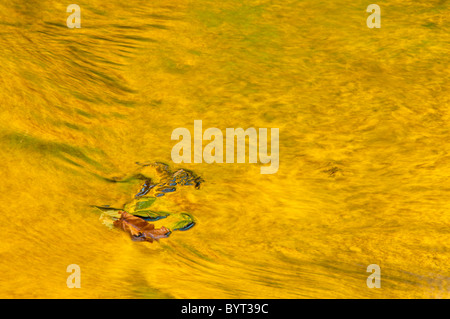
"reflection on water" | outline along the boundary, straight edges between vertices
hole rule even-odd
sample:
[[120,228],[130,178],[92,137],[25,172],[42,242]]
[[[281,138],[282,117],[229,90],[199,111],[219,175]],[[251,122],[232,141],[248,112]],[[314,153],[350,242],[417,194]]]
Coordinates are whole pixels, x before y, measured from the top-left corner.
[[[0,139],[2,154],[0,193],[1,210],[0,297],[79,298],[334,298],[449,297],[449,205],[450,144],[448,140],[449,104],[449,26],[444,21],[450,5],[445,1],[382,1],[382,29],[369,29],[366,25],[366,1],[236,1],[188,0],[76,1],[82,10],[81,30],[66,28],[66,4],[50,0],[5,0],[0,3],[0,84],[1,118]],[[145,162],[167,162],[174,171],[183,167],[206,179],[200,190],[182,186],[169,196],[158,197],[159,212],[188,213],[195,217],[196,227],[151,244],[131,241],[125,233],[110,230],[99,221],[102,211],[90,205],[105,205],[120,208],[145,186],[145,181],[129,178],[140,174],[158,181],[151,167],[134,164]],[[280,169],[275,175],[260,175],[260,164],[186,164],[182,167],[171,162],[171,133],[177,127],[190,127],[194,120],[202,120],[204,127],[229,128],[280,128]],[[81,289],[66,288],[66,267],[72,263],[81,266]],[[380,264],[382,289],[367,289],[367,265]],[[159,229],[169,217],[154,221]]]

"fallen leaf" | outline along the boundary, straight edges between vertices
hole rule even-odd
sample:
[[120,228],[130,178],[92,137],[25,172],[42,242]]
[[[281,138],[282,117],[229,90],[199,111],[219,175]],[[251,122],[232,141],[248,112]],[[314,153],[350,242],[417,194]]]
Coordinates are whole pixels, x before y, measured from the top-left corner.
[[160,238],[165,238],[170,235],[171,231],[164,226],[158,229],[154,229],[154,225],[148,222],[139,217],[135,216],[121,210],[119,213],[121,215],[119,219],[113,222],[115,226],[130,234],[133,240],[138,241],[146,241],[153,242],[154,239],[157,240]]
[[123,209],[128,212],[133,213],[134,211],[138,211],[147,209],[153,204],[156,199],[155,197],[139,197],[141,198],[136,198],[129,202],[130,203],[125,204]]
[[187,213],[179,213],[181,214],[177,214],[177,222],[172,225],[170,225],[170,228],[174,231],[178,230],[180,231],[184,231],[188,230],[194,226],[195,224],[194,218],[189,214]]

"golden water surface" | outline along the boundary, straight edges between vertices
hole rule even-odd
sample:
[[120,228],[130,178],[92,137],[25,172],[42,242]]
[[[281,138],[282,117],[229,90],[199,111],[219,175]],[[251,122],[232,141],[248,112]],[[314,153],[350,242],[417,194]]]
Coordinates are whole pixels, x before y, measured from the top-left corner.
[[[381,0],[381,29],[369,29],[366,24],[368,1],[278,0],[128,0],[76,0],[81,9],[81,29],[66,27],[68,2],[47,0],[0,0],[0,178],[0,298],[450,298],[450,185],[449,2],[445,0],[403,1]],[[139,182],[111,183],[139,172],[137,162],[165,162],[173,169],[188,168],[206,180],[199,190],[185,186],[164,199],[175,211],[192,213],[197,226],[154,243],[132,242],[125,233],[108,229],[99,220],[100,212],[91,205],[121,206],[139,190]],[[261,164],[174,164],[171,159],[172,130],[182,126],[193,132],[194,120],[203,120],[203,128],[280,128],[280,169],[275,175],[260,175]],[[81,267],[81,289],[68,289],[66,267],[74,263]],[[366,282],[370,263],[381,266],[381,288],[368,289]]]

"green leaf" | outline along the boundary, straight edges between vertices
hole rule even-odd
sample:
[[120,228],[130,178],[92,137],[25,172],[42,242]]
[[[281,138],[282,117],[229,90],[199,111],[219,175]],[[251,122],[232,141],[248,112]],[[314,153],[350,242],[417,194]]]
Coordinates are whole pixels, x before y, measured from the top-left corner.
[[155,197],[142,197],[138,199],[133,199],[132,201],[128,203],[124,206],[124,210],[132,214],[137,211],[148,209],[153,204],[156,199]]
[[174,217],[177,216],[178,221],[177,221],[170,227],[173,231],[178,230],[183,231],[187,230],[191,228],[195,225],[195,221],[193,217],[190,214],[186,213],[182,213],[174,215]]
[[136,211],[132,214],[135,216],[141,217],[147,220],[147,219],[153,221],[154,221],[165,218],[171,214],[167,212],[157,212],[150,210],[139,210],[141,211]]

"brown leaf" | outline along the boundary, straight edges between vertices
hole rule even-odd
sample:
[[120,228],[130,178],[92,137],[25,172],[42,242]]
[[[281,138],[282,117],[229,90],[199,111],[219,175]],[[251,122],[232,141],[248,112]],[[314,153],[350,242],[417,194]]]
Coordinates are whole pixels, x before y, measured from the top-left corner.
[[136,216],[134,216],[126,212],[122,211],[118,213],[122,215],[120,218],[114,222],[114,225],[124,231],[129,233],[133,240],[138,241],[146,241],[153,242],[153,239],[165,238],[170,235],[170,230],[165,227],[164,226],[158,229],[154,229],[154,225]]

